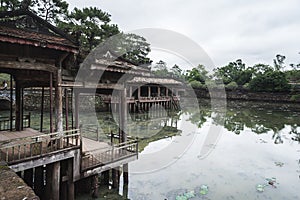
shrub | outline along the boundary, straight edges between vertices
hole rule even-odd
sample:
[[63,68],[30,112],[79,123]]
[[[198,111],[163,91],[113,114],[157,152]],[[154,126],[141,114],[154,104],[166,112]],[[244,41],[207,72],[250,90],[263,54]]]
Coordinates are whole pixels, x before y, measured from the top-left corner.
[[190,82],[191,87],[195,89],[204,89],[205,87],[206,86],[199,81],[194,80]]
[[237,83],[233,81],[231,82],[225,86],[227,89],[232,90],[236,90],[238,87]]
[[300,94],[295,94],[297,95],[292,95],[290,99],[292,101],[299,101],[300,99]]
[[289,91],[291,87],[288,83],[288,82],[284,73],[280,71],[269,71],[265,73],[260,75],[259,75],[251,80],[249,83],[249,88],[254,91],[263,92],[280,92]]

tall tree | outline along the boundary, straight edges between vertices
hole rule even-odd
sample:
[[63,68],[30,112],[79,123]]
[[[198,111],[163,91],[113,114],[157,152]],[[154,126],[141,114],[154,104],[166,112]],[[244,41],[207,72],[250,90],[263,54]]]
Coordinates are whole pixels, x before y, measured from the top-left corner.
[[166,77],[170,75],[169,72],[167,68],[167,66],[166,62],[165,62],[161,60],[155,64],[152,70],[155,75],[163,77]]
[[140,65],[146,64],[150,64],[152,61],[146,56],[151,52],[150,45],[146,40],[144,37],[131,33],[121,33],[116,35],[106,42],[111,43],[109,44],[113,49],[113,51],[134,63]]
[[0,0],[0,11],[10,11],[15,10],[19,8],[20,8],[21,2],[17,0]]
[[246,68],[246,65],[241,61],[243,60],[239,59],[234,62],[231,62],[227,65],[223,67],[215,69],[215,75],[218,79],[222,79],[225,85],[231,82],[235,82],[239,85],[243,85],[251,80],[252,74],[252,69],[250,68]]
[[190,82],[195,81],[202,82],[200,83],[205,84],[205,81],[208,77],[208,71],[206,70],[204,65],[199,64],[197,67],[192,68],[192,70],[188,70],[186,74],[187,80]]
[[111,36],[119,33],[118,25],[113,24],[109,24],[111,15],[107,13],[98,8],[94,7],[90,7],[81,9],[76,8],[68,15],[67,21],[58,23],[59,27],[63,29],[72,34],[77,35],[81,46],[82,50],[86,51],[90,51],[95,47],[102,41]]
[[286,58],[284,55],[277,54],[275,58],[274,60],[273,58],[274,66],[275,70],[281,71],[280,70],[284,69],[285,65],[284,67],[284,62]]
[[34,5],[30,7],[34,12],[45,20],[51,23],[56,24],[61,20],[67,16],[68,12],[68,8],[69,4],[66,1],[62,0],[35,0],[33,1]]

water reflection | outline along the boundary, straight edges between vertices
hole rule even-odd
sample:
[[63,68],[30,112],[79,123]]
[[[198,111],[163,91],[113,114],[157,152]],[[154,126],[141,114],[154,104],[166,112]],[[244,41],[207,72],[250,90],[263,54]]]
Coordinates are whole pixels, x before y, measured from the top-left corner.
[[228,103],[226,112],[225,119],[222,119],[224,115],[219,115],[218,111],[213,111],[210,109],[210,105],[208,101],[201,100],[203,101],[200,104],[200,113],[194,113],[192,109],[186,108],[183,112],[189,113],[190,117],[189,120],[200,128],[210,117],[213,121],[213,123],[221,125],[229,131],[234,133],[237,135],[241,134],[245,129],[250,129],[253,133],[260,134],[271,134],[275,144],[280,144],[284,142],[284,140],[282,136],[282,132],[291,134],[291,139],[300,143],[300,123],[299,121],[300,105],[294,104],[282,104],[268,103],[246,102],[232,101]]

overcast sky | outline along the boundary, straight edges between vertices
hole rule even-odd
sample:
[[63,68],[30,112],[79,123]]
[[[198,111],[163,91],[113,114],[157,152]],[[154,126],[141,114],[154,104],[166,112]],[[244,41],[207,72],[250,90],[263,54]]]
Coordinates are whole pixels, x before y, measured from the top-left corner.
[[[300,63],[300,0],[247,0],[191,0],[187,1],[179,0],[95,0],[82,1],[67,0],[71,8],[78,7],[96,6],[105,11],[111,14],[112,23],[116,23],[121,30],[125,32],[143,28],[159,28],[168,29],[183,34],[200,45],[210,57],[216,66],[221,66],[225,65],[229,62],[240,58],[248,65],[252,65],[258,63],[272,64],[272,61],[276,54],[282,54],[287,57],[286,64],[293,63]],[[169,67],[178,62],[175,57],[155,50],[151,55],[154,61],[162,60],[167,61]]]

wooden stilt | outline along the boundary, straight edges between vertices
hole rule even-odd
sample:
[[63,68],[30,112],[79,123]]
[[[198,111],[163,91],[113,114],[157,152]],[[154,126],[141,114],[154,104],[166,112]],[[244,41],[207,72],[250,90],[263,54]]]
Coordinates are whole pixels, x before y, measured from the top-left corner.
[[53,163],[52,182],[52,199],[55,200],[59,200],[60,194],[60,162],[57,162]]
[[107,185],[108,187],[109,183],[109,170],[102,172],[103,176],[103,185]]
[[31,187],[33,186],[33,169],[27,169],[29,170],[25,170],[24,173],[24,180],[27,185]]
[[35,193],[40,197],[41,200],[43,193],[44,195],[44,169],[41,165],[41,167],[37,167],[35,168],[34,179],[34,189]]
[[73,177],[73,159],[69,159],[68,162],[68,167],[67,171],[68,179],[68,192],[67,190],[68,196],[68,200],[74,200],[75,198],[74,184]]
[[114,168],[113,170],[112,168],[112,188],[117,189],[119,186],[119,172],[118,174],[119,169],[118,168]]
[[93,176],[92,179],[92,197],[94,198],[98,198],[98,174],[97,174]]
[[123,167],[123,174],[124,184],[127,184],[127,186],[129,182],[128,171],[129,173],[128,169],[129,171],[128,164],[124,164]]
[[75,105],[75,128],[78,129],[79,127],[79,92],[75,90],[74,92],[75,100],[74,105],[75,103],[74,107]]

